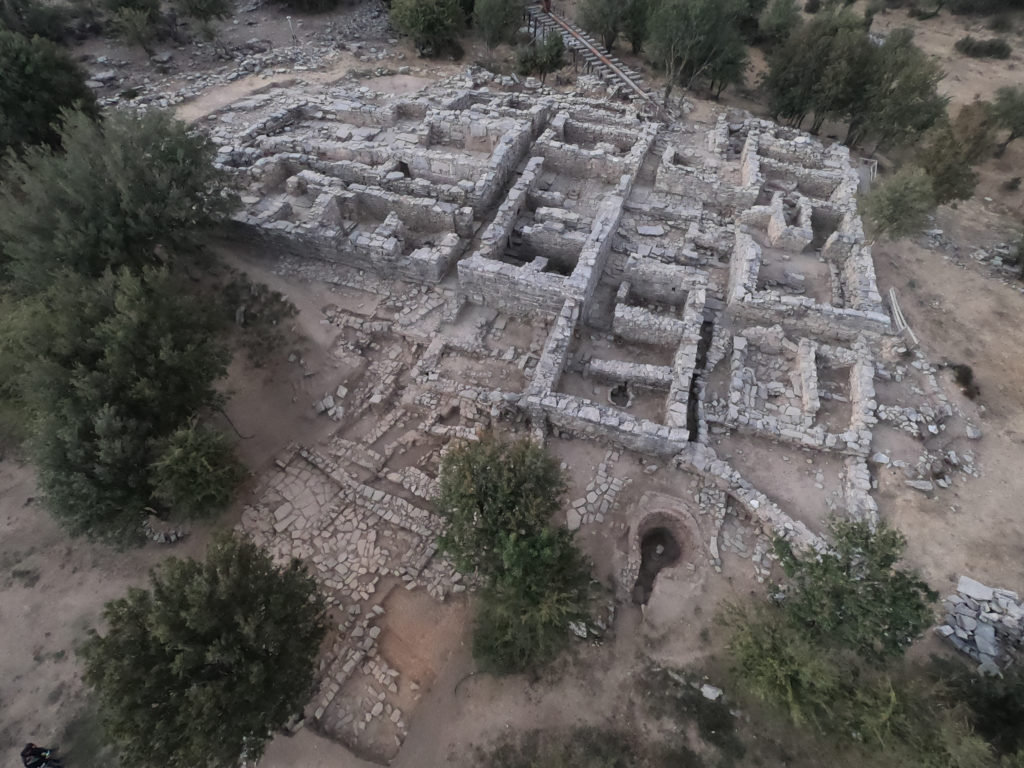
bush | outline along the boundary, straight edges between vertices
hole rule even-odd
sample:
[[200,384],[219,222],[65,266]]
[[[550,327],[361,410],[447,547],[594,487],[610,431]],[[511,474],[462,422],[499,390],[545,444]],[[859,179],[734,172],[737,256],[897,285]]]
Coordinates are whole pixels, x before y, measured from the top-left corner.
[[243,274],[234,274],[228,282],[218,288],[219,295],[223,297],[227,316],[226,321],[235,323],[241,345],[246,351],[249,360],[255,367],[262,367],[273,354],[284,347],[290,338],[285,323],[298,314],[298,309],[282,294],[261,283],[255,283]]
[[[60,121],[64,110],[78,109],[91,120],[99,116],[93,92],[85,84],[85,74],[66,52],[50,41],[37,37],[29,38],[17,33],[0,29],[0,121],[0,167],[7,149],[12,148],[19,152],[30,145],[44,145],[54,149],[61,145]],[[0,264],[5,244],[0,242]],[[8,173],[0,169],[0,181]]]
[[153,18],[147,10],[139,8],[123,7],[114,14],[111,20],[112,28],[116,36],[128,45],[141,47],[147,55],[151,56],[155,53],[151,45],[157,37],[157,30]]
[[976,39],[969,35],[962,38],[955,43],[955,49],[961,54],[975,58],[990,58],[1005,59],[1009,57],[1012,51],[1011,46],[1005,40],[998,38],[983,40]]
[[478,443],[469,443],[449,451],[442,460],[439,511],[449,520],[440,544],[463,572],[476,570],[487,580],[474,630],[473,654],[487,667],[503,673],[524,671],[549,662],[569,641],[569,622],[585,620],[589,599],[589,566],[564,528],[549,528],[550,517],[559,507],[566,486],[558,464],[527,439],[509,445],[488,434]]
[[589,583],[589,566],[573,544],[571,534],[565,529],[544,528],[534,533],[510,533],[504,541],[501,553],[503,570],[493,578],[482,594],[482,604],[476,618],[473,645],[474,656],[487,668],[503,673],[517,673],[540,666],[554,659],[567,646],[570,636],[569,623],[587,619]]
[[550,34],[540,43],[534,41],[527,45],[520,47],[517,52],[516,64],[517,72],[524,76],[537,75],[542,83],[546,81],[546,76],[564,66],[564,44],[560,35]]
[[193,421],[177,429],[157,444],[155,450],[156,458],[151,466],[154,499],[176,517],[200,517],[223,511],[227,506],[236,487],[244,476],[244,470],[235,458],[230,442],[222,432]]
[[804,11],[809,14],[815,14],[819,12],[821,8],[821,0],[806,0],[804,7]]
[[917,167],[907,166],[882,182],[862,200],[863,213],[877,235],[899,238],[919,230],[925,225],[928,216],[936,205],[931,179],[925,171]]
[[979,99],[961,107],[951,123],[952,132],[967,161],[973,164],[980,162],[993,154],[996,144],[997,119],[991,103]]
[[59,43],[64,42],[68,34],[69,23],[75,14],[69,5],[45,3],[38,0],[0,0],[0,30],[4,29],[24,35],[29,38],[37,36]]
[[211,165],[215,152],[209,140],[167,114],[155,110],[142,114],[118,110],[108,117],[101,128],[81,114],[72,115],[60,133],[61,154],[35,148],[7,170],[0,185],[0,273],[14,291],[25,294],[46,288],[61,269],[99,278],[107,270],[126,266],[135,271],[195,254],[208,231],[235,207],[228,177]]
[[323,601],[305,567],[297,559],[281,569],[251,542],[224,535],[216,539],[204,561],[170,559],[150,573],[150,589],[131,588],[126,597],[107,603],[104,613],[108,633],[88,639],[83,649],[86,682],[97,692],[106,733],[120,749],[123,763],[149,768],[184,768],[237,765],[240,758],[258,759],[270,734],[300,712],[312,689],[314,664],[326,626]]
[[442,460],[438,509],[447,519],[447,527],[439,542],[462,572],[479,571],[487,577],[506,570],[502,552],[506,539],[512,534],[528,535],[544,528],[560,507],[566,484],[559,466],[539,447],[526,439],[508,444],[490,433],[480,441],[455,447]]
[[487,47],[493,49],[500,43],[510,41],[512,37],[520,25],[523,13],[523,6],[520,0],[476,0],[473,11],[473,19],[475,28],[479,31]]
[[598,37],[605,49],[609,52],[613,47],[623,23],[627,5],[619,0],[583,0],[579,9],[579,23],[585,30]]
[[907,543],[904,537],[881,521],[873,527],[866,522],[836,519],[829,526],[833,547],[824,553],[797,554],[783,539],[776,540],[775,549],[793,590],[785,598],[785,612],[796,628],[810,637],[848,648],[863,658],[876,661],[901,655],[934,621],[931,605],[938,597],[916,573],[896,567]]
[[426,57],[438,56],[447,52],[462,53],[457,38],[465,28],[465,19],[462,7],[458,0],[393,0],[390,12],[391,22],[398,31],[411,37],[419,53]]
[[924,142],[916,154],[915,163],[926,170],[931,180],[934,197],[937,204],[944,204],[959,200],[968,200],[974,193],[979,176],[971,167],[968,156],[968,149],[960,142],[949,122],[942,122],[926,134]]
[[1007,33],[1013,31],[1013,21],[1012,17],[1005,13],[1001,13],[992,17],[986,25],[987,29],[994,32]]
[[761,14],[758,21],[759,36],[769,48],[779,45],[786,40],[794,28],[801,23],[800,13],[796,4],[796,0],[773,0]]
[[208,23],[213,20],[225,18],[231,14],[232,6],[229,0],[176,0],[177,6],[181,13],[202,23]]

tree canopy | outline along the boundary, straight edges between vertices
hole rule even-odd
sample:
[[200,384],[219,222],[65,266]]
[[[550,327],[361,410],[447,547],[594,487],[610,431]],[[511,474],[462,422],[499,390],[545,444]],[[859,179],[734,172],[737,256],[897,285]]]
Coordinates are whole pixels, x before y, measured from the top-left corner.
[[414,44],[422,56],[438,56],[450,50],[460,50],[457,37],[466,27],[465,13],[459,0],[392,0],[390,11],[390,19],[397,30],[413,39]]
[[55,148],[61,145],[61,134],[58,126],[64,110],[77,109],[90,120],[98,116],[95,98],[90,88],[85,83],[85,73],[71,58],[66,51],[51,41],[38,37],[28,37],[0,26],[0,109],[0,161],[10,147],[18,151],[35,144]]
[[882,522],[875,527],[863,521],[836,520],[829,526],[833,545],[824,553],[797,554],[784,539],[776,541],[776,552],[792,587],[785,599],[785,613],[792,623],[811,636],[849,648],[864,658],[879,659],[888,656],[899,656],[933,623],[934,617],[930,606],[938,597],[915,573],[896,567],[906,545],[905,537]]
[[215,152],[210,142],[164,112],[148,111],[144,113],[116,112],[99,125],[80,113],[70,115],[60,134],[61,154],[40,147],[27,151],[23,159],[8,166],[0,191],[0,280],[6,281],[8,289],[24,295],[46,287],[62,269],[93,277],[124,266],[138,273],[143,267],[168,263],[175,256],[196,254],[202,236],[232,208],[235,202],[224,175],[211,165]]
[[489,49],[494,48],[500,43],[509,42],[521,23],[523,12],[523,6],[520,0],[475,0],[473,11],[473,22],[475,27],[480,33]]
[[908,165],[883,181],[863,198],[862,211],[876,235],[898,238],[920,230],[926,222],[928,214],[934,209],[936,202],[932,181],[927,172],[916,166]]
[[1007,138],[999,147],[1000,153],[1004,151],[1012,141],[1024,135],[1024,86],[1003,86],[997,89],[993,106],[993,111],[996,120],[1000,127],[1009,132]]
[[869,137],[878,143],[900,143],[932,126],[944,114],[946,101],[937,91],[937,84],[943,75],[938,66],[913,44],[912,33],[904,29],[892,31],[880,46],[870,40],[863,20],[847,10],[833,10],[817,14],[806,24],[797,28],[769,57],[769,69],[764,82],[773,116],[798,128],[812,114],[811,132],[817,132],[826,119],[849,123],[846,144],[854,145]]
[[[217,333],[222,321],[217,309],[195,295],[165,268],[151,267],[136,275],[123,268],[96,278],[64,274],[48,290],[22,303],[7,344],[18,369],[17,388],[32,419],[31,449],[49,509],[73,532],[124,540],[137,536],[147,507],[154,506],[169,512],[164,502],[183,499],[168,492],[167,469],[154,476],[150,464],[168,456],[164,441],[200,410],[220,402],[212,382],[224,374],[230,354]],[[218,472],[203,480],[207,483],[228,478]],[[207,462],[220,454],[203,453]]]
[[582,27],[599,38],[606,50],[610,51],[614,45],[622,26],[627,5],[619,0],[583,0],[580,9],[580,23]]
[[442,460],[439,508],[449,521],[439,544],[463,572],[477,570],[485,579],[474,631],[474,656],[488,667],[500,672],[521,672],[552,660],[569,640],[569,622],[586,619],[589,596],[589,564],[574,545],[567,529],[551,527],[550,518],[559,508],[566,484],[558,464],[527,439],[509,444],[490,434],[479,442],[466,444],[449,451]]
[[150,574],[149,589],[131,588],[126,596],[106,604],[104,615],[108,628],[105,635],[92,637],[83,648],[86,681],[98,694],[103,723],[126,764],[152,768],[232,767],[242,755],[257,759],[270,735],[301,710],[312,688],[315,659],[326,627],[324,603],[304,565],[294,559],[282,569],[251,542],[225,535],[214,541],[204,562],[171,558]]
[[724,87],[741,81],[747,64],[746,47],[739,30],[742,5],[734,0],[662,0],[651,13],[647,45],[651,58],[664,69],[666,76],[666,103],[675,82],[689,89],[699,80],[720,92]]

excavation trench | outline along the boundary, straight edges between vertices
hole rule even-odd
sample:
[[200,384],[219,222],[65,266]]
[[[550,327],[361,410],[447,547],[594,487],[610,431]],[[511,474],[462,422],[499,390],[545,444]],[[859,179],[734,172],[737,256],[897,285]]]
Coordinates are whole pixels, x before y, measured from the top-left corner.
[[651,595],[655,580],[660,571],[675,564],[681,556],[681,547],[673,534],[666,527],[656,527],[645,533],[641,540],[641,563],[638,577],[633,590],[633,599],[636,604],[646,605]]

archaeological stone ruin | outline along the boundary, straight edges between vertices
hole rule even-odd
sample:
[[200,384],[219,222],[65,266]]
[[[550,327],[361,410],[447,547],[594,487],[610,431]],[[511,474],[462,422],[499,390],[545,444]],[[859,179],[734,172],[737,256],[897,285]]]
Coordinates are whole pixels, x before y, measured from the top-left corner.
[[[472,439],[498,425],[548,443],[576,477],[564,523],[576,531],[606,530],[622,542],[610,567],[618,598],[633,598],[648,550],[656,540],[665,566],[643,589],[647,621],[671,620],[673,599],[723,567],[726,556],[748,561],[758,582],[769,578],[772,536],[820,549],[829,513],[875,521],[878,511],[872,492],[882,472],[930,493],[976,471],[971,454],[926,449],[908,461],[877,450],[875,430],[929,437],[955,423],[979,435],[940,391],[934,366],[903,345],[876,284],[874,265],[855,204],[861,177],[846,148],[763,120],[720,110],[710,118],[652,122],[633,103],[609,98],[599,82],[580,76],[574,93],[566,94],[474,70],[406,96],[376,91],[354,82],[302,87],[272,86],[210,115],[200,126],[220,146],[216,161],[235,176],[243,193],[229,236],[279,273],[331,284],[347,301],[324,308],[322,322],[338,332],[331,352],[338,379],[309,408],[337,424],[321,445],[292,445],[261,480],[256,502],[243,514],[242,529],[280,558],[298,556],[310,563],[340,617],[333,646],[321,664],[320,689],[307,715],[314,726],[373,758],[387,759],[401,746],[421,684],[392,662],[380,624],[396,591],[422,591],[438,601],[474,586],[435,550],[441,522],[432,506],[440,458],[451,441]],[[759,485],[774,478],[793,489],[770,498]]]

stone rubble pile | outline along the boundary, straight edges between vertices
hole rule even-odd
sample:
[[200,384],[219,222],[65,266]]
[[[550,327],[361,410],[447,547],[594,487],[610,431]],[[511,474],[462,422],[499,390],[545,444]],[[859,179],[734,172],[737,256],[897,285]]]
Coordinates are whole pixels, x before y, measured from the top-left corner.
[[945,637],[958,649],[978,662],[983,672],[995,674],[1015,657],[1024,638],[1024,604],[1016,592],[984,585],[966,576],[961,576],[955,594],[948,596],[944,602],[947,613],[945,623],[935,629],[939,635]]

